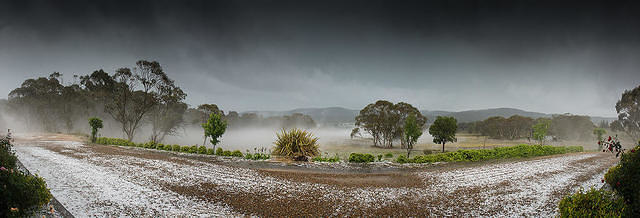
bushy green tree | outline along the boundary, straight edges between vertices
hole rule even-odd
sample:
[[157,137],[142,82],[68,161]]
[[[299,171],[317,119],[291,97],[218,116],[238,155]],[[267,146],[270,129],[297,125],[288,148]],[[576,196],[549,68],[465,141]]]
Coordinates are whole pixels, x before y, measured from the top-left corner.
[[406,144],[407,153],[407,157],[409,157],[410,153],[418,139],[422,134],[422,129],[416,122],[416,117],[414,114],[410,114],[407,118],[405,122],[404,129],[404,136]]
[[448,117],[438,116],[434,122],[429,128],[429,132],[433,137],[433,142],[437,144],[442,144],[442,152],[445,152],[445,142],[453,142],[457,141],[455,135],[457,128],[457,120],[453,117]]
[[211,113],[206,123],[202,124],[203,130],[204,128],[205,141],[206,143],[206,138],[210,138],[210,141],[214,147],[220,142],[219,138],[225,133],[227,126],[227,122],[222,119],[220,114],[216,113]]
[[532,127],[533,129],[533,138],[538,141],[539,141],[540,145],[543,145],[544,141],[544,140],[547,135],[548,130],[551,124],[551,120],[544,118],[540,118],[542,119],[538,119],[537,123]]
[[90,139],[92,143],[95,143],[97,138],[97,134],[100,128],[103,128],[103,121],[100,119],[96,117],[92,117],[90,118],[89,119],[89,124],[91,128],[91,137]]
[[354,130],[354,135],[361,130],[370,134],[373,138],[374,146],[379,146],[389,148],[393,148],[393,141],[399,139],[403,148],[406,147],[406,143],[404,139],[404,123],[409,114],[414,114],[416,117],[416,124],[423,129],[428,119],[422,115],[418,109],[407,103],[401,102],[394,104],[388,101],[380,100],[368,105],[359,112],[355,119],[358,130]]

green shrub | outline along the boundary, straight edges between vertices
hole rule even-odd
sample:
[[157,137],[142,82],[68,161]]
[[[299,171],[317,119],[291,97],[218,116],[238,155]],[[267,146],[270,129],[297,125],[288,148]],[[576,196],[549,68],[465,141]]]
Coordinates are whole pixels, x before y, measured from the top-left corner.
[[[49,202],[52,196],[44,181],[41,177],[24,174],[15,168],[17,159],[11,149],[11,136],[9,135],[0,139],[0,213],[0,217],[29,217],[33,216],[33,212]],[[10,210],[12,208],[18,208],[14,211]]]
[[624,198],[628,208],[629,217],[640,217],[640,146],[636,146],[636,147],[626,152],[622,153],[619,164],[609,169],[605,176],[606,182],[619,194]]
[[236,150],[232,152],[231,155],[231,156],[236,157],[242,157],[244,156],[242,152],[238,150]]
[[153,142],[151,142],[148,148],[151,149],[155,149],[156,148],[158,144]]
[[214,149],[210,148],[208,148],[206,152],[207,155],[214,155],[215,153]]
[[185,153],[189,153],[190,147],[191,146],[181,146],[181,152]]
[[356,163],[366,163],[373,162],[375,161],[375,157],[371,154],[365,154],[355,153],[351,153],[349,157],[349,162]]
[[281,132],[276,134],[277,138],[274,143],[275,145],[274,154],[280,155],[296,159],[297,160],[304,160],[308,156],[316,156],[319,154],[318,143],[317,145],[318,138],[313,136],[313,134],[304,130],[294,128],[288,131],[283,129]]
[[405,157],[400,161],[397,160],[398,163],[423,163],[444,162],[479,161],[493,159],[516,158],[541,156],[584,151],[581,146],[558,147],[552,146],[529,145],[523,144],[518,146],[501,147],[490,149],[464,150],[460,150],[453,152],[441,153],[426,155],[420,155],[409,159]]
[[198,153],[201,154],[207,154],[207,148],[204,146],[200,146],[198,149]]
[[172,145],[166,145],[163,147],[165,151],[172,151]]
[[17,158],[12,150],[12,146],[10,142],[11,139],[10,136],[5,136],[7,137],[0,138],[0,167],[4,167],[8,169],[12,169],[16,167]]
[[164,144],[157,144],[155,148],[155,149],[160,150],[164,150]]
[[196,145],[192,145],[194,146],[190,146],[188,152],[189,153],[198,153],[198,146]]
[[172,151],[176,152],[180,152],[181,150],[181,146],[179,145],[172,145]]
[[258,153],[252,154],[248,153],[245,155],[245,159],[254,160],[265,160],[270,159],[270,155],[266,154]]
[[216,155],[220,156],[224,156],[224,152],[222,148],[218,147],[220,148],[217,148],[215,154],[216,152]]
[[383,156],[384,155],[380,154],[377,156],[377,160],[380,161],[381,161]]
[[584,192],[581,190],[574,194],[565,197],[560,201],[559,206],[560,217],[619,217],[624,214],[625,208],[624,200],[610,191],[602,190],[592,188],[588,191]]
[[232,156],[232,152],[227,150],[225,150],[224,152],[223,150],[223,155],[221,156]]
[[[47,204],[51,200],[52,196],[46,185],[45,181],[41,177],[28,175],[22,173],[14,169],[12,173],[10,170],[0,170],[0,184],[4,184],[0,188],[0,209],[0,216],[19,217],[27,217],[37,210],[43,205]],[[17,211],[10,211],[9,208],[17,208]]]
[[339,162],[340,160],[338,156],[331,157],[327,157],[317,156],[312,159],[313,162]]
[[391,153],[387,153],[383,156],[386,158],[393,158],[393,154]]
[[428,149],[424,149],[426,150],[423,150],[423,154],[428,155],[433,153],[433,151]]
[[397,163],[406,163],[408,162],[407,158],[403,155],[399,155],[396,160]]

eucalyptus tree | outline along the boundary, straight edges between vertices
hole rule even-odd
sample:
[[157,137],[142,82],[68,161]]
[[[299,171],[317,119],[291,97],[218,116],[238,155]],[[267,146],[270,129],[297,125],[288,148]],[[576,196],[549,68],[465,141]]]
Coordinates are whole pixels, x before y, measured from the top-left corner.
[[404,148],[407,145],[404,137],[404,124],[409,114],[414,114],[416,117],[416,124],[420,129],[424,129],[427,119],[420,113],[418,109],[407,103],[401,102],[394,104],[388,101],[380,100],[368,105],[360,111],[360,112],[355,118],[357,130],[353,129],[354,135],[361,130],[370,134],[373,138],[374,146],[379,146],[389,148],[393,148],[393,141],[399,139]]
[[617,102],[615,107],[618,114],[618,119],[616,125],[618,125],[631,137],[636,141],[640,139],[640,86],[639,86],[631,90],[627,90],[622,94],[621,99]]
[[174,89],[164,90],[159,99],[160,99],[159,103],[154,106],[148,117],[150,121],[152,129],[152,133],[150,137],[150,140],[155,143],[162,142],[167,135],[175,135],[180,127],[183,123],[183,116],[188,107],[183,101],[186,97],[186,94],[178,87],[171,87]]
[[55,72],[48,77],[41,77],[34,79],[28,79],[23,82],[21,86],[13,90],[9,93],[8,100],[13,112],[26,119],[25,122],[28,127],[34,124],[39,125],[39,129],[51,132],[57,132],[57,116],[61,108],[61,94],[64,87],[59,80],[61,73]]
[[136,131],[141,125],[144,117],[155,108],[155,106],[161,103],[162,98],[171,93],[167,90],[175,90],[176,87],[173,80],[169,79],[158,62],[154,61],[139,60],[133,70],[126,68],[121,68],[112,76],[115,82],[113,87],[112,98],[105,106],[106,112],[110,114],[112,118],[121,124],[122,131],[126,134],[128,140],[133,140]]

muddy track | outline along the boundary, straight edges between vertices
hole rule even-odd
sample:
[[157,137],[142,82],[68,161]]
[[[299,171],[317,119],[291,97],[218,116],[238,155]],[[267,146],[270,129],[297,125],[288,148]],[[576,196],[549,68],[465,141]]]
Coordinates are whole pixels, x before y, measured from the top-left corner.
[[47,136],[18,139],[15,147],[18,157],[29,170],[45,178],[55,197],[73,214],[79,217],[92,216],[229,216],[247,215],[266,216],[512,216],[554,216],[558,202],[562,196],[580,187],[599,185],[605,170],[618,161],[607,153],[583,153],[526,159],[491,161],[479,163],[464,163],[429,165],[406,167],[390,164],[364,165],[290,164],[248,161],[230,158],[183,154],[134,148],[96,145],[88,146],[81,143],[76,138]]

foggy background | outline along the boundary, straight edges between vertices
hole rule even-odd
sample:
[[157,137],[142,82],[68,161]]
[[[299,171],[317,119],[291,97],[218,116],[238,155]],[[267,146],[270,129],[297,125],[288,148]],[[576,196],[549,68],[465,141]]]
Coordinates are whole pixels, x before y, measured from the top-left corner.
[[[171,79],[188,94],[186,101],[191,107],[206,103],[217,104],[223,111],[283,111],[299,108],[341,107],[358,110],[380,99],[409,103],[421,110],[457,111],[505,107],[552,114],[568,113],[595,116],[616,117],[614,106],[623,91],[640,85],[640,17],[637,3],[630,1],[421,1],[93,1],[0,1],[0,100],[27,79],[46,76],[55,71],[62,72],[65,85],[78,82],[72,75],[85,75],[99,69],[112,73],[118,68],[131,66],[139,59],[158,61]],[[242,149],[269,147],[275,138],[274,128],[227,131],[221,145]],[[202,129],[192,126],[179,130],[180,135],[167,138],[165,144],[202,144]],[[323,144],[347,140],[350,128],[313,128]],[[103,136],[123,137],[119,128],[107,122]],[[21,122],[5,115],[1,118],[18,130]],[[149,132],[146,126],[136,136],[137,142],[146,140]],[[419,143],[431,142],[430,136],[424,134]]]

